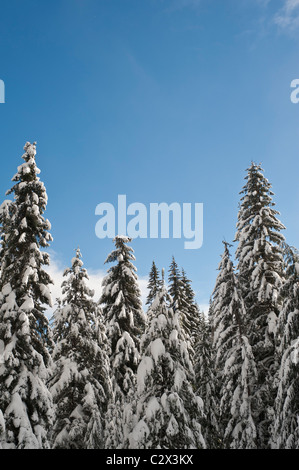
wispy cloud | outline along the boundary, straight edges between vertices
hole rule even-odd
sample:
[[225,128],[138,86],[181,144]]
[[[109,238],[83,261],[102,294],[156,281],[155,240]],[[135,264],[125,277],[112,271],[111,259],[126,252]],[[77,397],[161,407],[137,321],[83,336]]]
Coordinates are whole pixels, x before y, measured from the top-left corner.
[[277,13],[274,18],[274,22],[282,29],[293,30],[299,28],[299,0],[284,0],[283,6]]
[[273,27],[286,34],[293,33],[299,28],[299,0],[280,0],[275,2],[274,0],[243,0],[243,6],[251,6],[255,4],[257,7],[257,14],[251,28],[245,31],[244,34],[250,34],[254,36],[258,39],[262,38],[273,32]]

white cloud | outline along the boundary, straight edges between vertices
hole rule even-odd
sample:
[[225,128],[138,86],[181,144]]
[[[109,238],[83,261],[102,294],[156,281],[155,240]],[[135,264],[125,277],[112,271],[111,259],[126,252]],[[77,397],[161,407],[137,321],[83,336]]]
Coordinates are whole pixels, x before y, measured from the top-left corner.
[[278,12],[275,16],[274,21],[280,28],[285,29],[293,30],[299,26],[299,0],[284,0],[283,6]]
[[198,304],[199,310],[202,312],[206,315],[208,315],[209,310],[210,306],[209,304]]

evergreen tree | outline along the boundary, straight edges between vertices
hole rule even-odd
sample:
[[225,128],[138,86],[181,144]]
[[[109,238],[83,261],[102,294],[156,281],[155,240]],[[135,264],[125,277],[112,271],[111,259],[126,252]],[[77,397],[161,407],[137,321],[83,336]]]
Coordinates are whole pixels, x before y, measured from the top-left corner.
[[154,261],[153,261],[151,270],[149,274],[149,279],[148,286],[147,286],[149,291],[146,302],[146,305],[151,305],[156,296],[157,292],[161,289],[162,285],[161,278],[160,280],[159,272]]
[[203,435],[208,449],[216,449],[221,447],[218,419],[219,419],[219,402],[218,402],[216,374],[214,359],[214,352],[212,346],[212,338],[210,322],[205,318],[204,314],[201,313],[199,317],[198,328],[195,345],[194,366],[196,390],[197,395],[202,398],[204,405],[204,418],[202,419],[203,429]]
[[181,318],[182,326],[184,330],[190,339],[192,345],[194,345],[200,325],[200,314],[198,306],[195,301],[195,294],[191,286],[191,281],[187,277],[186,273],[183,268],[181,271],[181,286],[182,284],[181,293]]
[[113,392],[113,402],[108,409],[107,418],[106,447],[113,448],[122,447],[126,441],[123,416],[125,405],[133,400],[132,394],[135,388],[136,374],[140,356],[140,337],[144,331],[146,319],[142,310],[141,293],[137,281],[136,267],[131,262],[135,260],[132,248],[126,244],[132,241],[129,237],[121,236],[116,236],[114,240],[116,249],[106,258],[106,263],[117,262],[109,270],[102,283],[103,289],[100,302],[103,306],[103,311],[110,348],[110,358]]
[[188,278],[184,269],[180,270],[176,262],[174,257],[172,257],[172,261],[169,270],[169,276],[168,280],[169,284],[168,291],[173,300],[173,309],[179,311],[179,316],[182,327],[189,342],[191,347],[193,348],[198,328],[199,316],[199,310],[195,300],[195,295],[191,286],[191,282]]
[[[10,200],[5,200],[0,207],[0,222],[1,226],[0,231],[0,290],[5,284],[5,276],[9,274],[5,271],[5,266],[12,264],[13,260],[13,253],[11,253],[11,249],[8,253],[7,246],[10,242],[11,233],[10,226],[11,228],[11,223],[14,219],[17,210],[16,205]],[[12,259],[8,260],[8,255],[10,255]],[[4,263],[4,258],[7,260]]]
[[174,257],[172,257],[172,261],[169,268],[168,285],[168,291],[173,301],[173,307],[175,304],[178,309],[181,309],[182,305],[183,290],[183,286],[181,278],[181,273],[179,268],[176,262]]
[[271,186],[269,182],[264,176],[260,165],[252,163],[246,177],[247,181],[242,191],[241,205],[239,211],[236,238],[238,245],[236,252],[238,275],[247,314],[248,339],[253,350],[258,376],[258,381],[255,396],[253,413],[257,431],[259,448],[267,448],[269,444],[269,435],[273,413],[273,408],[275,395],[274,380],[278,365],[275,360],[275,348],[274,335],[280,307],[279,293],[283,280],[283,259],[280,245],[284,238],[280,231],[285,228],[277,218],[278,213],[273,207]]
[[278,374],[278,389],[275,404],[275,418],[273,428],[271,444],[272,448],[291,449],[299,449],[299,252],[294,248],[290,247],[285,244],[284,249],[287,265],[286,276],[286,280],[281,292],[284,302],[279,318],[277,332],[277,349],[280,361],[280,366]]
[[55,346],[53,354],[53,360],[55,365],[51,382],[51,391],[56,408],[56,415],[52,433],[53,448],[64,449],[85,449],[104,448],[104,418],[112,391],[109,374],[109,361],[107,351],[107,340],[104,327],[100,317],[99,307],[92,300],[94,293],[87,287],[88,273],[83,267],[80,250],[77,249],[71,268],[67,268],[64,273],[65,280],[62,284],[62,291],[64,295],[62,303],[54,314],[54,330]]
[[37,176],[40,172],[36,165],[36,144],[27,142],[24,148],[23,163],[12,180],[15,184],[6,194],[14,194],[14,200],[2,206],[0,218],[1,225],[0,322],[0,406],[5,420],[5,433],[2,429],[1,448],[16,448],[37,449],[49,447],[47,433],[52,421],[52,401],[46,385],[50,356],[48,348],[52,343],[48,320],[45,315],[45,305],[51,306],[51,299],[49,285],[52,281],[42,266],[49,264],[49,255],[41,250],[49,246],[51,239],[49,221],[43,217],[47,203],[47,195],[44,185]]
[[218,377],[220,403],[219,422],[221,423],[223,444],[224,448],[256,449],[256,430],[252,415],[252,406],[253,392],[256,382],[256,369],[252,350],[246,335],[246,330],[244,326],[246,313],[244,303],[241,297],[229,251],[229,244],[224,241],[225,249],[219,267],[219,273],[214,291],[212,304],[214,325],[213,348],[216,352],[215,365]]
[[107,327],[107,335],[110,342],[111,350],[110,358],[112,369],[112,374],[121,391],[125,394],[131,389],[131,383],[134,382],[134,376],[136,372],[140,355],[140,339],[145,327],[145,316],[142,310],[141,294],[137,280],[136,268],[132,263],[135,259],[132,248],[126,244],[132,241],[129,237],[121,236],[116,236],[114,240],[116,248],[107,258],[105,263],[117,262],[117,264],[111,267],[103,281],[103,290],[100,302],[103,306],[103,313]]
[[137,410],[136,423],[129,438],[131,448],[148,449],[186,449],[205,448],[205,442],[203,437],[200,423],[203,405],[201,398],[196,395],[193,390],[194,372],[183,332],[180,323],[178,313],[174,313],[170,305],[172,301],[164,287],[157,295],[151,307],[153,311],[150,324],[142,338],[142,358],[137,371]]

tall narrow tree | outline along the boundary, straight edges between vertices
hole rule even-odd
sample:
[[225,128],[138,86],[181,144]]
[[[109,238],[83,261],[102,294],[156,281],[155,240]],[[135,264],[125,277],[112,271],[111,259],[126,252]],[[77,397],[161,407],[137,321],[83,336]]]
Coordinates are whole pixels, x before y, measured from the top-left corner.
[[162,283],[160,277],[159,272],[156,265],[154,261],[153,261],[150,273],[149,274],[148,290],[148,294],[146,302],[147,303],[145,304],[150,306],[154,299],[155,299],[157,292],[161,289],[162,285]]
[[179,268],[174,257],[172,257],[172,260],[169,269],[168,274],[169,272],[168,281],[168,291],[173,301],[173,305],[175,305],[180,309],[182,305],[181,304],[182,297],[183,293],[183,287],[181,279],[181,273]]
[[22,157],[24,161],[13,178],[14,185],[6,194],[14,194],[14,201],[1,207],[1,267],[0,286],[1,290],[0,309],[0,408],[3,412],[5,423],[5,431],[2,435],[2,448],[49,448],[47,434],[52,422],[52,401],[46,386],[47,368],[51,362],[48,348],[52,343],[48,320],[45,315],[45,305],[52,306],[49,286],[52,282],[48,274],[42,267],[49,264],[49,255],[41,250],[47,247],[52,239],[50,233],[50,222],[43,217],[47,203],[47,196],[45,188],[38,176],[40,172],[36,165],[36,144],[27,142],[24,148],[25,152]]
[[219,390],[220,407],[219,416],[219,423],[221,423],[223,446],[227,448],[235,448],[252,449],[256,448],[256,429],[252,415],[253,391],[256,384],[256,369],[252,350],[246,334],[245,323],[246,312],[243,300],[240,293],[229,251],[229,244],[224,241],[225,249],[219,267],[219,273],[214,291],[212,304],[214,327],[213,348],[216,352],[215,363],[217,374],[218,383],[215,388]]
[[150,307],[153,311],[150,316],[151,320],[142,339],[142,358],[137,371],[137,410],[136,423],[129,437],[131,448],[148,449],[188,449],[205,448],[205,444],[200,423],[203,413],[203,404],[201,398],[196,395],[193,389],[194,379],[194,372],[183,332],[181,327],[178,313],[173,312],[171,307],[172,301],[164,286]]
[[198,306],[195,300],[195,294],[191,286],[191,281],[187,277],[186,273],[183,268],[181,271],[181,280],[180,278],[181,286],[181,316],[182,326],[184,330],[190,339],[193,346],[194,346],[196,339],[201,320],[200,316],[201,314],[199,310]]
[[107,421],[108,425],[106,446],[112,448],[121,447],[126,440],[123,427],[123,414],[126,403],[132,401],[132,395],[135,388],[136,374],[140,356],[140,339],[145,327],[146,319],[142,309],[141,294],[138,284],[136,268],[132,263],[135,259],[132,248],[127,245],[132,239],[124,236],[116,236],[114,240],[115,248],[107,257],[106,263],[117,263],[109,268],[108,272],[102,283],[103,289],[100,302],[103,306],[103,311],[110,348],[110,360],[113,390],[113,401],[107,413]]
[[280,364],[278,375],[278,389],[275,404],[275,417],[272,431],[271,448],[292,449],[299,449],[299,251],[284,244],[284,250],[287,265],[286,274],[286,281],[283,286],[281,293],[284,300],[282,309],[279,318],[276,338],[277,348]]
[[219,430],[219,398],[218,391],[219,385],[217,379],[214,357],[215,356],[213,346],[211,329],[211,325],[208,318],[207,320],[202,312],[199,316],[197,335],[195,339],[194,354],[195,389],[198,396],[202,398],[204,405],[204,416],[202,420],[203,428],[203,435],[208,449],[216,449],[222,446]]
[[135,267],[132,263],[135,259],[132,248],[127,245],[132,240],[128,237],[122,236],[116,236],[114,240],[116,249],[110,253],[105,262],[110,263],[117,262],[109,270],[103,281],[103,290],[100,302],[103,306],[103,313],[107,328],[107,335],[110,343],[111,351],[110,357],[112,370],[112,374],[115,378],[115,381],[122,393],[127,394],[131,387],[131,382],[136,372],[139,359],[140,339],[145,327],[145,316],[142,309],[141,294]]
[[[194,346],[195,339],[198,326],[199,316],[199,310],[197,305],[195,302],[195,295],[191,286],[191,282],[188,278],[184,269],[180,270],[176,262],[174,257],[172,257],[172,261],[169,268],[168,287],[168,292],[173,300],[173,304],[172,306],[174,310],[179,312],[179,316],[181,324],[191,348]],[[191,349],[190,352],[192,355]]]
[[273,207],[271,185],[263,175],[261,166],[253,163],[247,171],[246,183],[242,191],[241,205],[238,216],[236,239],[238,243],[236,252],[238,275],[243,297],[245,303],[249,343],[252,347],[258,374],[258,380],[255,397],[254,417],[258,435],[258,447],[265,448],[269,446],[270,430],[275,396],[274,379],[278,366],[275,360],[275,350],[274,335],[280,307],[279,293],[283,280],[283,258],[280,245],[284,238],[280,232],[284,227],[277,217],[278,213]]
[[55,421],[51,435],[53,448],[64,449],[97,449],[104,447],[104,420],[112,390],[109,372],[109,361],[107,351],[107,339],[101,319],[99,309],[92,299],[94,292],[87,287],[88,275],[83,266],[80,249],[77,249],[71,268],[67,268],[64,273],[65,279],[62,284],[62,290],[64,297],[61,304],[54,314],[54,332],[55,346],[53,354],[54,369],[51,381],[51,391],[56,409]]

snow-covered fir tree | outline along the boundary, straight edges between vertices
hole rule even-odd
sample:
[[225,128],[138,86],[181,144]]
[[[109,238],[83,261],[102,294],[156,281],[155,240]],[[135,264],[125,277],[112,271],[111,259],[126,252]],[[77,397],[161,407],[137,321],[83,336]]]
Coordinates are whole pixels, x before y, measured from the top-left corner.
[[214,351],[212,347],[212,336],[210,323],[203,313],[200,313],[199,318],[197,335],[195,340],[194,355],[195,388],[197,395],[202,398],[204,405],[204,416],[202,420],[203,428],[203,435],[208,449],[216,449],[221,447],[221,443],[219,431],[218,415],[219,405],[217,392],[216,369],[215,371]]
[[157,293],[161,288],[162,287],[162,283],[159,272],[156,265],[154,261],[153,261],[150,273],[149,274],[149,278],[148,285],[147,287],[149,292],[148,293],[146,301],[146,305],[150,306],[155,298]]
[[168,291],[173,301],[173,305],[175,305],[175,303],[180,310],[181,305],[181,301],[183,292],[182,293],[183,288],[181,278],[181,273],[178,265],[174,257],[172,257],[172,259],[168,272],[169,273],[168,278]]
[[284,258],[285,270],[285,278],[280,291],[280,295],[282,303],[282,307],[278,319],[276,331],[276,349],[279,362],[285,350],[291,345],[292,341],[297,339],[298,333],[297,317],[296,312],[297,311],[298,299],[296,295],[298,287],[299,273],[298,274],[299,266],[299,252],[295,247],[289,246],[285,241],[281,246]]
[[164,286],[150,307],[153,311],[151,315],[151,321],[142,339],[142,358],[137,370],[137,404],[136,423],[129,437],[130,448],[149,449],[194,449],[206,447],[200,423],[203,416],[203,403],[201,398],[195,394],[193,389],[194,379],[194,372],[185,338],[181,327],[178,313],[174,313],[171,307],[172,300]]
[[194,345],[195,343],[201,319],[200,318],[201,313],[195,300],[195,294],[192,288],[191,284],[191,280],[187,278],[186,271],[182,268],[181,273],[181,283],[182,287],[181,292],[181,316],[182,326],[184,330],[191,339],[191,344]]
[[283,282],[283,258],[280,245],[284,238],[280,232],[285,228],[277,217],[278,213],[273,207],[271,185],[264,175],[260,165],[253,163],[247,171],[246,183],[241,192],[242,196],[238,217],[236,239],[238,243],[236,254],[239,281],[246,308],[248,339],[253,351],[257,369],[258,377],[254,403],[254,419],[257,431],[257,444],[259,448],[267,448],[269,444],[270,433],[275,395],[274,380],[278,365],[275,360],[275,345],[274,338],[276,325],[280,307],[279,292]]
[[27,142],[24,148],[25,152],[22,157],[24,161],[13,178],[14,185],[6,194],[14,194],[14,200],[2,205],[0,219],[1,224],[0,323],[0,408],[4,416],[5,431],[2,425],[1,448],[38,449],[50,447],[47,435],[52,422],[52,400],[46,385],[50,356],[48,348],[52,343],[48,320],[45,315],[45,306],[52,306],[49,286],[52,282],[48,274],[42,267],[49,265],[49,256],[43,249],[49,246],[51,239],[49,221],[44,218],[47,202],[47,191],[37,175],[41,172],[36,165],[36,144]]
[[191,286],[191,282],[188,278],[184,269],[180,270],[176,262],[174,257],[172,257],[172,261],[169,268],[168,287],[168,291],[173,301],[172,309],[180,311],[179,315],[182,327],[192,347],[194,343],[198,327],[199,315],[199,310],[195,300],[195,294]]
[[286,275],[286,280],[281,291],[282,297],[284,300],[282,309],[279,318],[276,338],[277,350],[280,362],[280,367],[278,373],[278,389],[275,404],[274,423],[272,431],[271,448],[292,449],[299,449],[299,251],[284,244],[284,252],[287,264]]
[[140,338],[144,331],[146,320],[142,308],[141,293],[138,285],[137,270],[132,263],[135,259],[132,248],[127,245],[132,239],[124,236],[116,236],[114,240],[116,249],[109,254],[105,263],[110,263],[117,262],[109,270],[102,283],[103,289],[100,304],[103,305],[103,313],[107,329],[107,334],[111,348],[110,359],[114,378],[121,391],[125,394],[131,389],[131,381],[134,381],[134,376],[138,365],[140,354]]
[[103,311],[110,348],[110,360],[113,391],[113,402],[110,406],[106,417],[107,425],[107,435],[106,447],[111,448],[122,447],[126,441],[125,429],[128,423],[124,423],[123,415],[127,402],[133,402],[133,392],[135,387],[137,367],[140,360],[140,338],[144,332],[146,321],[145,315],[142,309],[141,293],[138,284],[136,269],[132,262],[135,258],[132,248],[128,246],[131,238],[119,235],[114,238],[115,248],[107,257],[106,263],[117,263],[110,267],[102,283],[103,289],[100,302],[103,306]]
[[253,390],[256,385],[256,369],[253,354],[246,333],[245,322],[246,312],[244,303],[240,293],[229,251],[229,244],[224,241],[225,249],[219,267],[219,272],[213,294],[212,306],[214,323],[213,348],[216,352],[215,365],[218,383],[215,388],[218,389],[220,403],[219,412],[219,420],[224,448],[247,449],[256,449],[256,429],[252,415]]
[[80,249],[76,249],[76,255],[72,260],[72,266],[64,271],[65,279],[62,284],[63,300],[54,314],[54,333],[55,345],[53,356],[54,367],[50,387],[55,406],[55,422],[51,433],[52,447],[59,449],[98,449],[104,447],[104,429],[105,417],[112,392],[110,377],[108,350],[108,343],[99,307],[92,299],[94,292],[87,287],[88,275],[83,266]]
[[[0,207],[0,222],[1,226],[0,229],[0,288],[1,290],[6,281],[5,278],[9,273],[5,271],[5,266],[12,264],[13,258],[13,254],[11,249],[8,253],[7,247],[10,242],[11,238],[11,225],[14,218],[16,214],[17,208],[13,201],[9,200],[4,200]],[[8,259],[9,254],[11,256],[11,260]],[[4,257],[6,259],[4,262]]]

